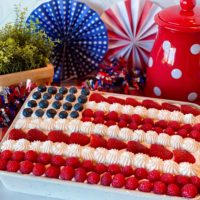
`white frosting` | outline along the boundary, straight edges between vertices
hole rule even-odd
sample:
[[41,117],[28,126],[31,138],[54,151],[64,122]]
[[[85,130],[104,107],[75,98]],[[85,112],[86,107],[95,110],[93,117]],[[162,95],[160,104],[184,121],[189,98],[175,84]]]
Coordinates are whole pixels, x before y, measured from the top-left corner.
[[154,108],[149,108],[147,111],[147,116],[150,118],[157,118],[157,116],[159,112],[160,111]]
[[147,155],[140,153],[138,155],[137,153],[134,157],[134,166],[138,168],[145,168],[146,167],[146,163],[148,162],[149,157]]
[[58,155],[63,155],[67,146],[67,144],[66,144],[62,142],[63,143],[54,143],[53,148],[52,146],[52,150],[53,154]]
[[194,123],[195,119],[195,116],[191,114],[185,114],[183,117],[183,122],[187,124],[191,124]]
[[123,106],[121,104],[117,103],[114,103],[110,105],[109,110],[110,111],[114,111],[120,113],[121,113]]
[[53,146],[54,146],[52,141],[46,141],[43,143],[42,144],[40,148],[41,152],[44,153],[54,153],[53,150]]
[[196,152],[198,149],[197,142],[194,140],[190,138],[185,138],[183,142],[182,147],[183,149],[188,151],[191,152]]
[[1,149],[2,151],[7,150],[14,150],[14,148],[15,140],[6,140],[6,142],[5,140],[1,146]]
[[58,119],[57,121],[56,119],[55,126],[55,130],[59,130],[66,131],[67,133],[68,129],[68,121],[65,119]]
[[200,166],[199,166],[185,162],[183,162],[179,164],[179,172],[181,175],[190,176],[194,176],[198,174],[199,176],[200,169],[199,171],[200,167]]
[[86,160],[93,160],[94,156],[94,148],[88,147],[83,147],[81,151],[81,157]]
[[106,126],[102,124],[97,124],[94,126],[93,133],[98,134],[103,136],[106,135],[108,127],[107,129],[107,126]]
[[165,146],[169,146],[170,144],[170,136],[169,135],[164,133],[160,133],[157,138],[157,143]]
[[16,141],[13,147],[13,150],[18,151],[25,151],[29,150],[30,146],[29,148],[30,144],[30,142],[28,140],[24,139],[20,139]]
[[80,132],[88,134],[92,134],[90,133],[92,132],[94,128],[94,124],[91,122],[84,122],[81,124],[80,131]]
[[158,136],[158,134],[154,131],[147,131],[145,135],[145,139],[148,144],[155,144],[157,140]]
[[94,110],[96,109],[97,103],[94,101],[89,101],[85,104],[86,108]]
[[134,110],[134,113],[142,116],[142,117],[146,117],[147,115],[147,109],[145,107],[141,106],[136,106]]
[[171,160],[166,160],[164,161],[163,162],[163,172],[165,173],[178,174],[179,170],[179,166],[175,161]]
[[158,117],[159,120],[164,120],[169,121],[170,119],[171,112],[167,110],[160,110],[157,117]]
[[30,150],[37,151],[35,152],[40,152],[40,148],[42,143],[39,141],[35,141],[31,143],[30,146]]
[[77,144],[70,144],[72,145],[68,145],[64,153],[66,155],[64,156],[71,157],[80,157],[81,153],[81,146]]
[[174,149],[180,149],[182,146],[183,142],[183,138],[181,136],[177,135],[173,135],[172,137],[171,135],[170,144]]
[[133,133],[129,128],[122,128],[119,132],[118,136],[119,138],[124,140],[127,141],[131,140],[131,137]]
[[133,106],[128,105],[124,105],[122,109],[122,113],[125,114],[131,115],[134,114],[134,110]]
[[127,166],[135,164],[134,163],[134,154],[129,152],[124,151],[126,152],[121,153],[119,159],[119,164],[123,166]]
[[112,150],[109,150],[106,156],[106,163],[115,164],[117,164],[119,159],[119,155],[118,150],[114,149],[110,149]]
[[74,119],[70,121],[68,127],[68,129],[70,133],[75,132],[79,132],[80,130],[81,125],[82,127],[82,122],[81,121],[77,119]]
[[137,141],[143,142],[145,139],[145,132],[142,130],[135,130],[132,135],[131,138],[132,140]]
[[107,135],[112,138],[118,138],[119,132],[120,130],[118,126],[117,125],[113,125],[109,127],[108,127],[107,131]]
[[148,161],[146,165],[146,168],[151,171],[152,170],[162,170],[163,168],[163,163],[162,159],[155,157],[151,157]]
[[172,113],[171,111],[170,120],[180,122],[184,121],[183,120],[184,114],[179,111],[173,111]]
[[32,119],[34,120],[30,120],[30,121],[27,125],[26,127],[29,129],[39,129],[41,120],[39,119]]
[[30,120],[27,118],[23,119],[18,119],[15,124],[15,126],[14,124],[15,129],[26,129],[28,124],[30,123]]
[[109,110],[110,104],[106,102],[101,102],[97,104],[97,110],[104,111],[104,112],[108,112]]
[[108,150],[104,148],[97,148],[94,153],[94,160],[97,162],[102,163],[106,163],[106,156],[108,152]]
[[42,122],[41,120],[40,127],[41,129],[47,131],[49,131],[54,130],[54,126],[55,122],[54,119],[50,118],[46,119],[45,118]]

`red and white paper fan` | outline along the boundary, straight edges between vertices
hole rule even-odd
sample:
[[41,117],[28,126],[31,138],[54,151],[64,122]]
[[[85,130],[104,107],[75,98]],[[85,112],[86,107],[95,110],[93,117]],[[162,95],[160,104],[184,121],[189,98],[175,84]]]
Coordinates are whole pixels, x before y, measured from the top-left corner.
[[106,25],[108,30],[109,42],[109,49],[107,55],[109,58],[120,57],[124,57],[128,62],[129,67],[133,68],[138,67],[144,69],[147,65],[150,52],[153,46],[155,37],[157,32],[157,26],[154,21],[154,17],[161,9],[161,7],[154,3],[148,0],[128,0],[119,2],[109,9],[104,12],[101,17]]

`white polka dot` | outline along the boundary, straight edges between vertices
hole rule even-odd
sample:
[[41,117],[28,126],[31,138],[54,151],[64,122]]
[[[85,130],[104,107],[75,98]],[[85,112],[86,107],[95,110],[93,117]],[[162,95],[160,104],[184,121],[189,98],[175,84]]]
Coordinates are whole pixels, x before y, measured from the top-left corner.
[[151,67],[153,66],[153,58],[151,56],[149,59],[148,66]]
[[164,41],[162,47],[164,51],[169,50],[171,47],[171,43],[168,41]]
[[175,79],[180,79],[182,76],[182,71],[179,69],[173,69],[171,73],[171,76]]
[[157,96],[161,96],[161,89],[158,87],[154,87],[153,90],[154,94]]
[[198,96],[199,95],[195,92],[193,92],[188,95],[188,99],[189,101],[193,101],[197,100]]
[[200,53],[200,45],[199,44],[195,44],[191,46],[190,51],[193,55],[198,55],[196,54]]

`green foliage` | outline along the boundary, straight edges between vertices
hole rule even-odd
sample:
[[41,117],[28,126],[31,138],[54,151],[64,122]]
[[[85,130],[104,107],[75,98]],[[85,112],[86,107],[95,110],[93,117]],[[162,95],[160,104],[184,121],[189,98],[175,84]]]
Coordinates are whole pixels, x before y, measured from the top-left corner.
[[47,36],[42,30],[36,31],[37,23],[32,23],[28,26],[25,22],[26,9],[20,12],[20,7],[16,5],[16,20],[14,24],[6,24],[0,31],[0,75],[5,74],[22,71],[43,67],[48,63],[51,55],[52,50],[54,46],[54,42],[49,38]]

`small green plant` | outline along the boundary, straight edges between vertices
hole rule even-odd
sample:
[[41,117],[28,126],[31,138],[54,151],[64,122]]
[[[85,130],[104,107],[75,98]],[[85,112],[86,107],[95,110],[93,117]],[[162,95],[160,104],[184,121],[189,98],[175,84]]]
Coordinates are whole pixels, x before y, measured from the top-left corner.
[[30,25],[26,24],[25,19],[26,13],[26,9],[20,10],[20,6],[16,6],[15,10],[16,14],[16,19],[15,23],[11,24],[6,24],[0,31],[0,75],[22,71],[29,70],[46,66],[49,61],[54,46],[54,42],[41,30],[36,30],[37,23],[31,23]]

